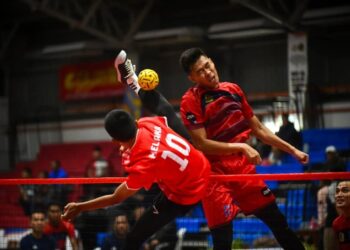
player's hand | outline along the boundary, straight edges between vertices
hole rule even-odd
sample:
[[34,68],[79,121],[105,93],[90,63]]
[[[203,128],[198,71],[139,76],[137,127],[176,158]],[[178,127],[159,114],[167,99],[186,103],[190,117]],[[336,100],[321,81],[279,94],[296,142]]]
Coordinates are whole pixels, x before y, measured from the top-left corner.
[[260,164],[262,161],[261,157],[258,151],[256,150],[252,147],[247,144],[244,144],[243,151],[243,152],[246,156],[247,157],[249,162],[255,165]]
[[68,203],[64,208],[64,210],[63,214],[61,216],[62,219],[67,221],[71,221],[73,219],[81,212],[79,208],[78,203],[77,203],[71,202],[73,203]]
[[299,150],[296,150],[294,154],[294,156],[299,162],[303,164],[307,164],[309,161],[309,155]]

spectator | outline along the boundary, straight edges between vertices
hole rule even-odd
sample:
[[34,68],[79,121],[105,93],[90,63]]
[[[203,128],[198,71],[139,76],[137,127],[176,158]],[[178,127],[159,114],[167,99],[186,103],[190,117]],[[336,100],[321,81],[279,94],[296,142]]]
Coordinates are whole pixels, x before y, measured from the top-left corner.
[[[112,165],[102,154],[102,152],[101,147],[96,145],[93,150],[92,154],[92,158],[88,163],[86,166],[85,175],[88,177],[104,177],[113,176],[113,169]],[[99,196],[113,192],[115,185],[104,184],[92,185],[86,184],[83,186],[84,190],[84,195],[88,198],[92,198],[98,196]]]
[[[332,205],[332,198],[333,194],[334,193],[330,192],[331,182],[327,180],[320,182],[320,186],[317,192],[317,202],[318,220],[318,224],[320,232],[320,237],[319,248],[322,249],[332,242],[332,240],[326,240],[332,237],[329,233],[329,229],[334,218],[335,218],[334,203]],[[337,153],[336,148],[332,145],[325,148],[326,160],[317,170],[321,172],[339,172],[346,171],[346,165],[340,158]]]
[[[70,185],[64,185],[54,184],[56,185],[52,185],[52,190],[50,200],[58,202],[57,201],[62,205],[66,204],[68,201],[68,195],[72,190],[72,186]],[[58,160],[55,160],[51,161],[51,170],[48,175],[48,178],[67,178],[68,176],[67,172],[66,172],[62,166],[60,161]]]
[[73,250],[78,250],[78,244],[77,239],[75,233],[75,228],[73,224],[69,222],[61,220],[61,216],[62,210],[60,204],[56,203],[51,203],[48,208],[48,221],[45,226],[44,231],[47,234],[51,236],[55,239],[56,243],[56,249],[59,250],[65,250],[66,248],[66,238],[68,237],[70,241]]
[[[295,129],[294,125],[293,123],[289,121],[289,114],[283,112],[282,117],[282,124],[279,129],[279,131],[275,134],[279,137],[293,146],[298,149],[302,149],[302,140],[301,133]],[[275,147],[272,147],[273,156],[273,160],[278,163],[282,162],[284,157],[288,154]]]
[[325,151],[326,155],[326,161],[323,166],[323,171],[328,172],[345,172],[346,170],[346,165],[344,161],[340,158],[338,153],[336,147],[332,145],[326,147]]
[[[22,185],[20,185],[20,196],[19,201],[23,209],[25,215],[29,216],[32,212],[34,209],[35,204],[34,203],[34,185],[26,184]],[[32,171],[31,169],[26,167],[22,170],[21,175],[22,178],[32,178]]]
[[[335,146],[331,145],[330,145],[325,148],[325,158],[326,158],[325,162],[324,162],[320,164],[316,164],[312,166],[308,169],[308,172],[342,172],[346,171],[346,164],[340,157]],[[326,183],[330,183],[328,180]]]
[[335,200],[336,208],[338,212],[339,216],[333,221],[333,229],[334,229],[339,247],[340,250],[350,250],[350,181],[348,180],[346,181],[342,181],[337,185],[335,195]]
[[92,154],[92,158],[88,163],[86,167],[86,176],[89,177],[107,177],[112,175],[113,173],[112,164],[103,157],[101,148],[99,146],[95,146],[93,151]]
[[54,239],[44,233],[43,228],[44,230],[45,220],[45,213],[40,211],[34,211],[31,215],[30,222],[30,227],[32,228],[32,232],[29,234],[23,237],[20,242],[20,249],[23,250],[55,250],[55,243]]
[[333,229],[332,228],[332,224],[334,220],[337,216],[337,212],[335,206],[335,195],[337,183],[338,182],[334,181],[328,186],[328,194],[326,198],[326,203],[327,207],[326,210],[326,214],[324,222],[323,237],[323,249],[327,250],[331,250],[336,249],[336,244],[335,233]]
[[53,160],[51,163],[51,171],[49,173],[48,177],[51,178],[67,178],[68,176],[68,175],[64,169],[61,165],[61,162],[58,160]]
[[129,224],[128,219],[126,214],[120,214],[116,216],[115,217],[113,227],[113,232],[109,233],[104,240],[102,246],[101,250],[116,250],[123,249],[124,247],[125,240],[128,232],[129,232]]
[[[46,210],[48,205],[51,201],[53,193],[53,187],[52,185],[48,185],[45,184],[41,185],[36,185],[34,186],[35,194],[34,198],[36,206],[44,211]],[[38,178],[39,178],[43,179],[48,178],[48,172],[46,171],[41,171],[40,173],[39,171]]]

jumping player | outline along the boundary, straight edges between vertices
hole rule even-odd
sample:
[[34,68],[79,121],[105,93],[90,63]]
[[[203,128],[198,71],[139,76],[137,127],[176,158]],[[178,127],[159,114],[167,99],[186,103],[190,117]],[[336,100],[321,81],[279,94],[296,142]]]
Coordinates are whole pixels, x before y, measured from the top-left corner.
[[[253,152],[245,150],[244,146],[251,132],[264,143],[275,147],[292,155],[303,164],[308,163],[308,155],[279,138],[263,125],[254,114],[243,92],[237,84],[226,82],[220,82],[214,62],[199,48],[192,48],[183,52],[180,57],[180,64],[188,77],[195,85],[186,92],[182,99],[180,109],[182,119],[190,134],[196,148],[200,149],[207,157],[211,163],[212,172],[216,174],[256,174],[255,165],[261,162],[261,158]],[[275,202],[275,197],[263,181],[252,181],[224,183],[212,181],[209,185],[209,191],[202,201],[209,227],[213,236],[214,249],[231,249],[232,235],[232,227],[231,222],[240,209],[245,215],[253,214],[264,222],[270,228],[280,245],[285,249],[304,249],[303,245],[288,226],[285,217],[279,210]],[[232,148],[232,144],[243,144],[242,153],[237,153]]]
[[131,230],[127,237],[125,249],[132,250],[138,250],[143,242],[165,225],[178,216],[183,216],[202,199],[205,192],[210,172],[210,164],[204,155],[193,147],[190,143],[167,126],[167,118],[158,116],[145,118],[135,121],[131,115],[123,110],[116,109],[109,112],[105,118],[105,129],[112,138],[113,143],[122,151],[122,164],[128,174],[127,180],[116,188],[113,194],[102,196],[85,202],[69,203],[65,207],[62,219],[71,220],[81,212],[110,206],[121,202],[142,188],[149,189],[153,183],[157,183],[162,191],[151,208],[146,211]]
[[[276,136],[258,121],[246,100],[244,94],[238,85],[230,83],[221,84],[214,63],[199,49],[191,49],[184,53],[179,61],[188,74],[189,79],[197,83],[196,87],[190,89],[183,98],[181,109],[182,118],[189,130],[196,147],[203,151],[211,161],[214,174],[255,174],[255,168],[254,164],[262,162],[259,153],[245,142],[248,138],[251,131],[260,139],[267,144],[274,146],[293,155],[302,163],[308,163],[308,155],[296,149]],[[215,250],[231,249],[232,235],[232,221],[240,209],[247,214],[254,214],[269,226],[281,246],[285,249],[304,249],[300,241],[288,226],[285,218],[278,208],[275,202],[275,197],[263,181],[250,181],[238,183],[225,183],[211,182],[203,202],[205,212],[213,238]],[[116,68],[119,73],[118,61],[121,57],[129,65],[126,78],[120,80],[125,83],[139,95],[144,107],[156,114],[160,113],[173,116],[173,120],[178,120],[171,105],[156,91],[144,91],[139,87],[137,77],[134,71],[130,60],[126,58],[126,53],[121,51],[116,60]],[[189,135],[181,122],[177,122],[175,129],[184,136]],[[230,124],[236,124],[230,128]]]

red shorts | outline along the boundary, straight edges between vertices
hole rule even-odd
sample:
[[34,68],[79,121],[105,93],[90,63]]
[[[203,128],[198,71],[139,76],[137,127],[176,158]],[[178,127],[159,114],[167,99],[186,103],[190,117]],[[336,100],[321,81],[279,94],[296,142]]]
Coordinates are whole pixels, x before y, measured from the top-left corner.
[[[275,197],[267,186],[264,181],[250,180],[240,182],[234,181],[230,182],[216,181],[209,181],[208,188],[206,194],[202,201],[209,228],[213,228],[220,225],[228,223],[241,211],[245,214],[249,215],[275,201]],[[223,157],[211,161],[212,174],[256,174],[255,165],[249,164],[245,156],[239,155]]]

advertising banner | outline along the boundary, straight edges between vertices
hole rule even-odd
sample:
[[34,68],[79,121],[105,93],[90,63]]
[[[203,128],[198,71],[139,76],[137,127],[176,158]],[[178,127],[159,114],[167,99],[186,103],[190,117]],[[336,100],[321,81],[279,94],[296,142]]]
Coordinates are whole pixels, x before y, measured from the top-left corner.
[[117,73],[114,68],[113,61],[105,61],[105,62],[71,65],[67,65],[61,68],[60,73],[60,96],[63,101],[81,100],[88,99],[92,99],[112,97],[118,95],[123,95],[125,88],[117,79]]

